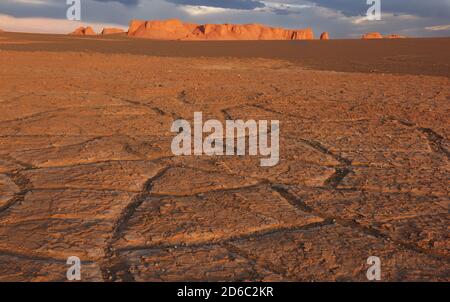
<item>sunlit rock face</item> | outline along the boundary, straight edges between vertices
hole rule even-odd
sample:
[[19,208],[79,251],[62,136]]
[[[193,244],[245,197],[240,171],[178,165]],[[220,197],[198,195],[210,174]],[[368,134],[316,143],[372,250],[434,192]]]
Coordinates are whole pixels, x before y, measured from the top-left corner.
[[72,35],[96,35],[96,34],[92,28],[93,27],[88,26],[86,27],[80,27],[75,30],[75,31],[70,34]]
[[309,40],[315,38],[311,28],[295,30],[269,27],[258,24],[205,24],[201,25],[189,23],[184,23],[179,20],[173,19],[172,20],[156,21],[151,21],[131,20],[128,32],[129,36],[152,39],[169,40]]
[[405,38],[405,36],[403,36],[396,34],[390,34],[384,37],[387,39],[396,39]]
[[371,33],[367,33],[362,36],[362,39],[383,39],[383,37],[380,33],[376,32],[369,32]]
[[124,30],[119,28],[105,28],[103,29],[101,34],[103,35],[116,34],[124,33]]
[[320,40],[329,40],[329,33],[327,32],[323,32],[320,37]]

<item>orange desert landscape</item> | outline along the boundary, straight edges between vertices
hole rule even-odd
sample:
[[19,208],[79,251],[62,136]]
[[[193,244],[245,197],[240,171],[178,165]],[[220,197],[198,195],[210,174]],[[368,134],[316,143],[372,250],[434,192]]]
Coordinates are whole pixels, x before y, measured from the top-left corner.
[[[356,39],[335,39],[327,32],[313,32],[313,28],[287,29],[256,24],[192,24],[176,20],[154,21],[132,20],[128,30],[111,27],[97,33],[87,25],[64,35],[0,32],[0,281],[66,281],[67,259],[75,255],[81,260],[83,281],[367,281],[368,258],[375,255],[382,260],[382,281],[450,281],[449,198],[450,160],[450,38],[410,38],[393,33],[363,32]],[[171,148],[176,133],[170,129],[174,121],[182,119],[193,125],[195,112],[201,112],[204,120],[215,120],[223,124],[230,120],[279,121],[279,161],[273,166],[260,166],[261,155],[214,155],[175,155]]]

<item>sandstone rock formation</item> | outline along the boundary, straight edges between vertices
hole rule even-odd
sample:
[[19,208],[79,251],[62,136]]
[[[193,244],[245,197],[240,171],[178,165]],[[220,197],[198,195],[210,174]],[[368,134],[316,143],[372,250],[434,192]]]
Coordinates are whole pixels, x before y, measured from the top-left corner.
[[88,26],[86,27],[80,27],[78,28],[73,32],[69,34],[73,35],[96,35],[96,34],[92,28],[93,27]]
[[383,37],[380,33],[376,32],[369,32],[371,33],[367,33],[362,36],[362,39],[395,39],[404,38],[406,37],[396,34],[390,34]]
[[129,26],[129,28],[127,33],[130,37],[131,36],[135,35],[136,31],[142,26],[145,25],[145,21],[141,20],[131,20]]
[[380,33],[376,32],[369,32],[371,33],[367,33],[362,36],[362,39],[383,39],[383,37]]
[[185,38],[191,34],[195,27],[195,25],[184,24],[178,20],[154,21],[135,21],[131,21],[128,33],[129,36],[133,36],[151,39],[170,40],[176,40]]
[[101,34],[103,35],[114,34],[118,34],[126,32],[122,29],[118,28],[105,28],[103,29]]
[[405,36],[403,36],[396,34],[391,34],[384,37],[387,39],[394,39],[405,38]]
[[201,25],[181,22],[180,20],[172,19],[173,20],[155,21],[132,20],[129,27],[128,34],[130,36],[153,39],[170,40],[309,40],[315,38],[311,29],[292,30],[280,28],[269,27],[258,24],[245,24],[241,25],[235,24],[205,24]]
[[320,37],[320,40],[329,40],[329,33],[327,32],[323,32]]

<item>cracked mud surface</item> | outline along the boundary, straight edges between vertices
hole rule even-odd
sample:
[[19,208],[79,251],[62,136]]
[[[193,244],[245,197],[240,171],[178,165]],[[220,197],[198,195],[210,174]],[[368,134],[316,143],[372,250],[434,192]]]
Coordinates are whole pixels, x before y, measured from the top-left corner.
[[[450,78],[436,76],[316,71],[286,61],[252,58],[175,58],[71,52],[18,52],[2,50],[0,54],[0,281],[63,281],[66,277],[66,258],[77,255],[82,261],[83,281],[259,281],[366,280],[367,258],[375,255],[381,258],[383,280],[450,280],[449,197]],[[194,111],[202,111],[205,119],[255,119],[280,120],[280,163],[275,167],[261,168],[257,156],[193,156],[177,157],[172,155],[170,125],[176,117],[192,120]]]

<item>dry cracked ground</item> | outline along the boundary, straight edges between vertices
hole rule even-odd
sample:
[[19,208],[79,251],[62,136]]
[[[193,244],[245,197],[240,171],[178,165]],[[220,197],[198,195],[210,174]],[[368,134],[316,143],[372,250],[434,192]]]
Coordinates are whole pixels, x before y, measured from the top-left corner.
[[[449,195],[450,78],[445,76],[319,71],[283,60],[248,58],[185,58],[76,52],[14,51],[2,50],[0,58],[0,281],[66,281],[67,257],[76,256],[82,260],[82,280],[87,281],[259,281],[365,281],[368,267],[367,258],[374,255],[381,259],[382,281],[450,280]],[[192,120],[194,111],[202,111],[205,119],[280,120],[280,163],[274,167],[259,167],[259,156],[174,156],[169,148],[174,134],[169,131],[172,121],[178,118]]]

